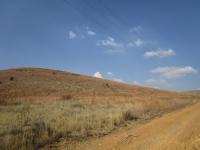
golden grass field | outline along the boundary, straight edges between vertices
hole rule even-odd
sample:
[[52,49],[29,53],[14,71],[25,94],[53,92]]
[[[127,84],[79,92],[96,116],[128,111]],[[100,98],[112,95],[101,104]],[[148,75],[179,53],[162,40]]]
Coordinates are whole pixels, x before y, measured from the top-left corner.
[[173,92],[122,83],[85,76],[73,73],[59,71],[47,69],[20,68],[0,71],[0,149],[12,150],[21,149],[37,149],[58,141],[61,137],[70,140],[77,140],[86,139],[89,137],[106,135],[118,127],[125,125],[131,121],[135,121],[143,119],[148,119],[165,112],[167,112],[196,102],[199,98],[198,94]]

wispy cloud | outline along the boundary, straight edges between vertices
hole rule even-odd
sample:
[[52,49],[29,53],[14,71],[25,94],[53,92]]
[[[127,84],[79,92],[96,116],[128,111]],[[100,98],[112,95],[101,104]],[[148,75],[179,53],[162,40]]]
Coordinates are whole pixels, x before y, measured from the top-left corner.
[[153,51],[148,51],[144,53],[144,56],[147,57],[158,57],[162,58],[163,57],[167,57],[176,55],[177,54],[173,51],[175,50],[169,49],[167,50],[161,49]]
[[105,53],[110,55],[119,54],[125,53],[126,49],[122,48],[114,48],[112,49],[107,49],[105,52]]
[[111,76],[115,75],[111,72],[107,72],[107,75]]
[[158,86],[162,86],[171,87],[176,85],[174,83],[170,83],[170,82],[164,79],[155,79],[152,78],[145,80],[145,82],[148,86],[149,85],[153,87]]
[[135,39],[137,40],[134,40],[128,43],[128,47],[139,47],[143,45],[144,45],[144,41],[140,39]]
[[131,28],[130,27],[129,32],[138,32],[142,31],[142,27],[140,26],[136,26]]
[[194,74],[198,73],[198,71],[190,66],[186,66],[184,67],[159,67],[152,70],[151,71],[152,73],[159,74],[161,77],[170,78],[168,79],[172,78],[176,78],[184,76],[190,74]]
[[94,77],[103,79],[103,75],[99,72],[95,72],[93,76]]
[[97,43],[98,46],[106,46],[116,48],[118,48],[122,45],[119,43],[117,43],[113,37],[108,36],[107,38],[103,40],[99,40]]
[[103,46],[107,48],[106,49],[105,53],[110,54],[119,54],[124,53],[131,47],[139,47],[143,45],[144,45],[144,41],[138,38],[138,39],[128,42],[130,43],[124,42],[117,42],[113,37],[109,36],[106,39],[97,41],[97,45],[99,46]]
[[89,30],[85,33],[87,33],[87,35],[91,36],[95,36],[96,34],[96,32]]
[[112,80],[123,83],[127,83],[123,80],[118,78],[113,78]]
[[69,39],[73,39],[77,37],[75,36],[77,36],[75,32],[71,31],[70,30],[68,34],[69,38]]
[[126,50],[124,47],[123,43],[118,42],[112,37],[108,36],[106,39],[97,41],[97,46],[101,46],[106,47],[106,49],[105,53],[110,54],[124,53]]

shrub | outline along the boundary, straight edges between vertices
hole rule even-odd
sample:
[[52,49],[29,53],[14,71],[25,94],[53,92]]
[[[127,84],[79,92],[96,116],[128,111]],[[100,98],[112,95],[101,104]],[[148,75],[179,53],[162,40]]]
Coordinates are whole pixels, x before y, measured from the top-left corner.
[[68,100],[72,99],[72,95],[68,94],[67,95],[63,95],[62,98],[62,100]]
[[105,86],[109,88],[110,87],[108,83],[106,83]]
[[14,81],[14,77],[10,77],[10,81]]
[[131,120],[135,120],[140,119],[138,117],[133,111],[129,110],[125,112],[124,115],[124,120],[126,121]]

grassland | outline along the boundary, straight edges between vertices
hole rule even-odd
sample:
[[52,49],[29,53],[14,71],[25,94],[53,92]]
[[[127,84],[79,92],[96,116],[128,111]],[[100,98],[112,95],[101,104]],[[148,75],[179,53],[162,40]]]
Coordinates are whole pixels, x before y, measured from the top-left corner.
[[71,140],[75,140],[86,139],[92,136],[101,136],[109,133],[116,128],[129,122],[144,119],[148,119],[165,112],[169,111],[194,103],[199,96],[189,93],[179,93],[149,88],[133,85],[120,83],[107,80],[99,79],[72,73],[46,69],[20,68],[0,71],[0,149],[4,150],[18,150],[37,149],[54,142],[61,138],[65,138]]
[[185,100],[180,103],[176,103],[169,105],[165,108],[161,108],[161,105],[157,104],[157,106],[138,103],[112,104],[90,104],[84,103],[74,100],[63,100],[61,101],[53,101],[49,102],[41,101],[28,102],[20,101],[14,101],[7,103],[1,103],[0,108],[0,149],[5,150],[12,150],[21,149],[19,150],[36,149],[42,147],[56,141],[60,138],[67,138],[71,140],[76,140],[85,139],[91,136],[101,136],[107,134],[117,127],[121,125],[125,125],[129,121],[135,121],[139,119],[145,119],[150,118],[161,113],[165,111],[171,110],[188,104],[190,101]]
[[47,102],[49,103],[38,101],[40,102],[22,102],[24,103],[17,102],[14,104],[4,104],[0,106],[0,149],[12,149],[14,150],[19,149],[23,149],[25,150],[38,148],[57,140],[62,137],[74,139],[78,139],[90,136],[97,136],[101,135],[106,134],[112,130],[117,126],[124,123],[126,121],[131,120],[138,119],[138,114],[135,114],[131,109],[132,105],[94,105],[82,104],[76,101],[61,101]]

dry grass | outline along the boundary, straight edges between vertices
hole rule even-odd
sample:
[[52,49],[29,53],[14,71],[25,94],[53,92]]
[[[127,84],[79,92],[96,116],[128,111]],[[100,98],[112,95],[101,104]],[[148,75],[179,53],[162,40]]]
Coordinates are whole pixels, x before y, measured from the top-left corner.
[[91,136],[97,136],[105,134],[109,132],[119,125],[123,123],[128,120],[138,119],[133,112],[130,112],[132,105],[94,105],[82,104],[76,101],[56,101],[52,102],[36,102],[32,103],[28,102],[19,103],[2,105],[0,107],[0,149],[13,150],[19,149],[23,150],[30,149],[34,149],[45,145],[57,140],[61,137],[73,138],[77,138]]
[[113,103],[124,102],[147,99],[151,101],[153,99],[181,98],[193,95],[189,93],[179,93],[149,88],[133,85],[95,78],[87,76],[72,73],[53,70],[48,69],[28,68],[20,68],[16,69],[4,70],[0,71],[0,82],[1,80],[0,89],[0,100],[17,99],[26,99],[35,100],[39,99],[48,100],[56,100],[65,98],[70,99],[78,99],[84,101],[89,101],[89,100],[93,103]]
[[4,150],[14,150],[18,149],[22,150],[39,148],[56,141],[62,137],[79,140],[90,136],[100,136],[108,133],[118,126],[125,123],[130,120],[135,120],[143,118],[149,118],[159,113],[179,107],[185,105],[189,103],[189,101],[185,100],[174,102],[168,101],[158,102],[160,101],[150,102],[146,101],[130,103],[118,104],[92,104],[84,103],[77,101],[73,100],[66,100],[61,101],[53,101],[49,102],[45,101],[39,101],[29,102],[21,101],[13,101],[5,103],[0,103],[0,149]]

